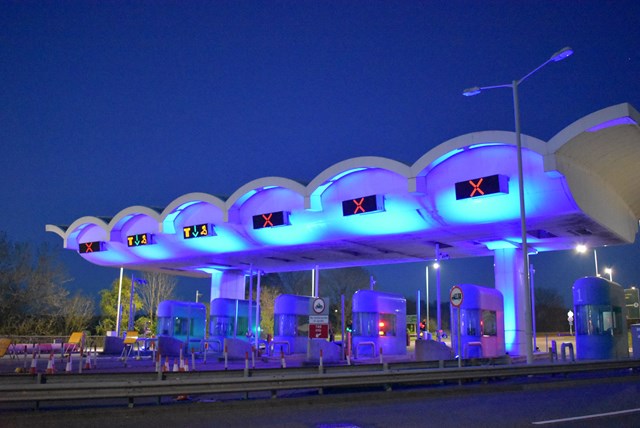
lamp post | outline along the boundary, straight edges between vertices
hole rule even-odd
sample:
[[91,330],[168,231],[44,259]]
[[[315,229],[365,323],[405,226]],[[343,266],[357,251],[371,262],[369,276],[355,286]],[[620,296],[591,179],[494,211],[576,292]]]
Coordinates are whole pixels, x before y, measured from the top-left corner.
[[527,240],[526,235],[526,217],[524,191],[520,118],[518,88],[526,79],[551,62],[557,62],[566,58],[572,54],[573,50],[569,47],[565,47],[551,56],[550,58],[518,80],[512,80],[513,83],[481,87],[477,86],[463,90],[463,95],[468,96],[474,96],[485,90],[501,88],[511,88],[513,93],[514,114],[516,139],[519,193],[522,252],[523,261],[522,272],[525,288],[525,325],[526,347],[526,357],[529,364],[533,362],[532,312],[531,303],[531,287],[529,270]]
[[610,282],[611,281],[613,281],[612,276],[612,272],[613,272],[612,268],[608,267],[605,267],[604,271],[607,275],[608,274]]
[[[593,249],[594,258],[595,266],[595,270],[596,278],[600,276],[599,272],[597,254],[597,250]],[[588,249],[586,245],[582,244],[580,244],[576,246],[576,251],[579,253],[586,253]]]

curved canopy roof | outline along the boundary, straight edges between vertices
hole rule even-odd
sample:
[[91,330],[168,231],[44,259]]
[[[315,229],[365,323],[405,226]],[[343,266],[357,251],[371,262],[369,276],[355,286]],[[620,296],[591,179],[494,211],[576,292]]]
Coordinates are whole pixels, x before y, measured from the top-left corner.
[[[99,265],[202,276],[219,269],[282,271],[302,270],[318,266],[325,268],[419,261],[435,257],[436,246],[449,257],[490,256],[495,249],[521,246],[515,133],[503,131],[483,131],[460,136],[436,146],[411,165],[380,157],[354,157],[326,168],[307,185],[283,177],[266,177],[244,184],[226,200],[203,192],[182,195],[161,209],[138,206],[125,208],[111,218],[81,217],[67,227],[47,225],[46,230],[60,235],[67,249],[79,251],[86,260]],[[523,134],[523,164],[528,242],[531,252],[571,248],[580,242],[593,246],[630,243],[634,241],[640,217],[640,113],[626,103],[599,110],[574,122],[547,142]]]

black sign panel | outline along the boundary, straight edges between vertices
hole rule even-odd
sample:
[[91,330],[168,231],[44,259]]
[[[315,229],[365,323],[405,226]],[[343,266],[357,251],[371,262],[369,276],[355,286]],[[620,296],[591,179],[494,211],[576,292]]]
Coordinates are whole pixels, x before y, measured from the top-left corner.
[[209,224],[199,224],[195,225],[183,227],[183,239],[189,239],[214,235],[213,231],[213,227]]
[[92,241],[94,242],[90,242],[80,243],[78,252],[82,254],[86,253],[90,253],[103,251],[103,241]]
[[492,175],[490,176],[482,177],[455,183],[456,197],[457,200],[480,197],[500,193],[508,193],[508,177],[503,175]]
[[378,202],[382,199],[376,195],[367,196],[351,199],[343,201],[342,204],[343,216],[348,216],[373,212],[380,211],[382,210],[382,204]]
[[288,212],[282,211],[274,212],[262,214],[257,215],[253,216],[253,229],[259,229],[280,226],[289,224],[288,216]]
[[127,236],[127,243],[128,247],[135,247],[140,246],[149,245],[152,243],[151,238],[152,235],[148,233],[142,233],[144,234],[139,234]]

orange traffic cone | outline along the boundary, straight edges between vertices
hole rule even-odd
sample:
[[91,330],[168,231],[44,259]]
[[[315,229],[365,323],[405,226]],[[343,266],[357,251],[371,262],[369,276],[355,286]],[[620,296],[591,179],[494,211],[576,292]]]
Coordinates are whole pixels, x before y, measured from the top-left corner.
[[168,357],[165,357],[165,361],[163,366],[162,369],[163,372],[168,372],[169,370],[169,364]]
[[53,357],[54,359],[53,353],[51,353],[48,362],[46,372],[46,374],[53,374],[55,371],[54,362]]
[[90,356],[90,352],[88,352],[86,356],[85,354],[85,360],[84,369],[88,370],[91,369],[91,363]]
[[183,371],[185,372],[189,372],[189,366],[188,359],[185,359],[184,362],[183,367]]
[[35,351],[34,350],[32,359],[29,373],[33,375],[37,374],[37,355]]
[[172,372],[178,372],[179,370],[179,368],[178,363],[176,359],[174,359],[173,368]]

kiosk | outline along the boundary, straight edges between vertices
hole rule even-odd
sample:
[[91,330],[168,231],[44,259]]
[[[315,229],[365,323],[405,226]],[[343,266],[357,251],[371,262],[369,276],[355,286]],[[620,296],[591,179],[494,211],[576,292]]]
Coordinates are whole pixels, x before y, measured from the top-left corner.
[[573,299],[575,318],[576,359],[584,360],[629,358],[627,327],[625,320],[625,302],[624,289],[619,285],[600,277],[586,277],[576,280],[573,286]]
[[204,303],[186,302],[167,300],[159,303],[157,312],[158,320],[157,332],[158,338],[158,349],[161,355],[174,356],[178,356],[182,350],[185,354],[192,349],[200,352],[205,335],[206,323],[206,309]]
[[400,295],[370,290],[359,290],[353,295],[352,306],[353,327],[352,346],[354,357],[358,358],[366,356],[376,357],[382,349],[383,355],[405,355],[407,343],[406,334],[406,299]]
[[[237,339],[249,342],[252,337],[260,333],[260,320],[255,321],[256,309],[256,303],[244,300],[225,298],[216,298],[210,302],[210,320],[209,339],[206,341],[213,347],[212,351],[221,352],[223,349],[225,339]],[[253,317],[251,329],[249,326],[249,318],[250,310]]]
[[[274,304],[274,338],[270,345],[270,353],[275,354],[282,352],[288,355],[308,352],[310,344],[309,332],[310,328],[310,320],[317,316],[324,322],[313,323],[314,330],[318,326],[318,332],[323,334],[313,335],[319,339],[327,339],[329,330],[328,319],[328,312],[329,304],[327,298],[283,294],[276,298]],[[315,302],[322,302],[321,307],[316,307]]]
[[499,290],[471,284],[460,284],[456,286],[462,291],[462,301],[456,309],[450,304],[451,314],[451,347],[457,354],[458,350],[458,309],[460,312],[460,334],[462,358],[484,358],[497,357],[505,355],[504,311],[503,297]]

